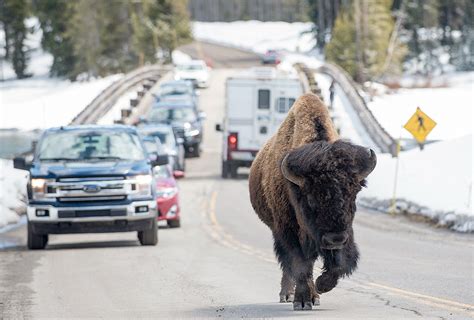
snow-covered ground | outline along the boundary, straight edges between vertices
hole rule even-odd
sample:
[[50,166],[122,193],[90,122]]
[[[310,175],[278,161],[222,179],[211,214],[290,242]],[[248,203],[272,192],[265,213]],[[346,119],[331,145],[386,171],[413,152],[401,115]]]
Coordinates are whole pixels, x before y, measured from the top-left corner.
[[[472,155],[472,134],[462,137],[427,145],[424,150],[414,149],[400,154],[398,180],[396,196],[399,200],[397,204],[399,211],[407,210],[411,213],[419,213],[429,217],[442,224],[454,224],[451,226],[459,231],[474,231],[472,171],[473,162]],[[392,199],[395,177],[396,159],[384,153],[384,155],[378,155],[378,162],[374,172],[368,177],[368,187],[361,192],[360,197],[363,203],[384,211],[389,210],[391,197]],[[455,215],[460,216],[456,220]]]
[[[33,28],[34,32],[27,37],[26,45],[31,53],[30,61],[27,72],[33,75],[31,78],[16,80],[11,64],[2,60],[0,76],[6,81],[0,82],[0,128],[17,128],[25,130],[44,128],[68,124],[92,99],[113,82],[119,79],[123,75],[115,75],[99,79],[94,79],[82,82],[72,82],[68,80],[49,77],[48,73],[53,60],[52,56],[41,49],[40,44],[42,33],[36,18],[31,18],[26,21],[28,27]],[[4,43],[4,34],[0,30],[0,44]],[[0,51],[0,56],[4,55]]]
[[445,140],[460,137],[468,134],[472,134],[473,126],[474,86],[474,72],[464,74],[463,82],[454,81],[446,83],[451,87],[439,88],[407,89],[400,89],[398,92],[375,97],[368,105],[370,109],[382,126],[394,137],[398,138],[401,134],[403,138],[411,138],[410,133],[402,128],[407,121],[415,111],[418,106],[430,117],[437,122],[437,126],[433,130],[428,137],[429,139],[440,140]]

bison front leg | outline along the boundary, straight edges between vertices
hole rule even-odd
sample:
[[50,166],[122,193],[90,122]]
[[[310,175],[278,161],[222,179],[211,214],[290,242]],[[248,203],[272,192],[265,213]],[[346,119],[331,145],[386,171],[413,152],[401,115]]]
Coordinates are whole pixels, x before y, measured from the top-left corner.
[[315,283],[315,288],[318,293],[325,293],[333,289],[337,285],[339,277],[348,276],[356,269],[359,255],[357,248],[353,240],[350,240],[342,250],[324,250],[322,254],[324,262],[323,272],[317,279]]
[[319,305],[319,296],[316,292],[314,288],[313,281],[313,271],[314,261],[297,261],[300,259],[295,259],[294,271],[294,275],[296,279],[296,283],[295,298],[293,304],[293,310],[311,310],[313,305]]
[[294,301],[295,293],[295,282],[294,280],[288,271],[284,270],[283,271],[281,282],[280,301],[280,303],[288,302],[292,302]]

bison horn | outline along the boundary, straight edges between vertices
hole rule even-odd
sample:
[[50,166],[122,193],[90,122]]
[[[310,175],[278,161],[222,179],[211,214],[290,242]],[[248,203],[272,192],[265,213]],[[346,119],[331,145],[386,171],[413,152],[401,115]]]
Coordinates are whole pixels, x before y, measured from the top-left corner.
[[284,177],[289,181],[301,187],[303,186],[304,180],[303,178],[296,175],[288,168],[288,158],[289,154],[287,154],[284,158],[281,164],[281,171]]

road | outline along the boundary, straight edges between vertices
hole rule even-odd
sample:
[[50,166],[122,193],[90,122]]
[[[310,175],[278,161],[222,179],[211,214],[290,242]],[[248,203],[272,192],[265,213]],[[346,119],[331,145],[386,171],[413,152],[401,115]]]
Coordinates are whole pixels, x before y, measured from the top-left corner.
[[213,126],[223,118],[224,80],[239,71],[225,66],[213,70],[210,88],[201,91],[201,106],[208,114],[202,157],[188,160],[187,177],[179,182],[182,202],[182,229],[159,228],[160,241],[157,247],[140,247],[135,234],[66,235],[52,236],[46,251],[27,251],[25,245],[26,229],[23,225],[0,236],[0,319],[37,318],[269,318],[366,319],[465,319],[473,317],[473,236],[457,234],[404,219],[361,210],[357,212],[355,223],[355,236],[361,252],[360,268],[351,278],[342,280],[334,290],[321,296],[321,306],[307,312],[293,312],[291,304],[278,304],[280,272],[273,255],[270,232],[251,210],[248,195],[246,171],[241,171],[238,180],[221,180],[220,175],[220,152],[221,134],[213,131]]

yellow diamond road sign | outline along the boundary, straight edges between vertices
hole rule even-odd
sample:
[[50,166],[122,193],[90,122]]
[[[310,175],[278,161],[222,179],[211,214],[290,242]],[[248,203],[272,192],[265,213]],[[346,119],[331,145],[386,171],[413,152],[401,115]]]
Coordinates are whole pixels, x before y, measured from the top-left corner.
[[436,122],[429,117],[418,107],[416,111],[404,126],[404,128],[410,132],[419,143],[423,143],[425,141],[427,136],[432,130],[436,126]]

